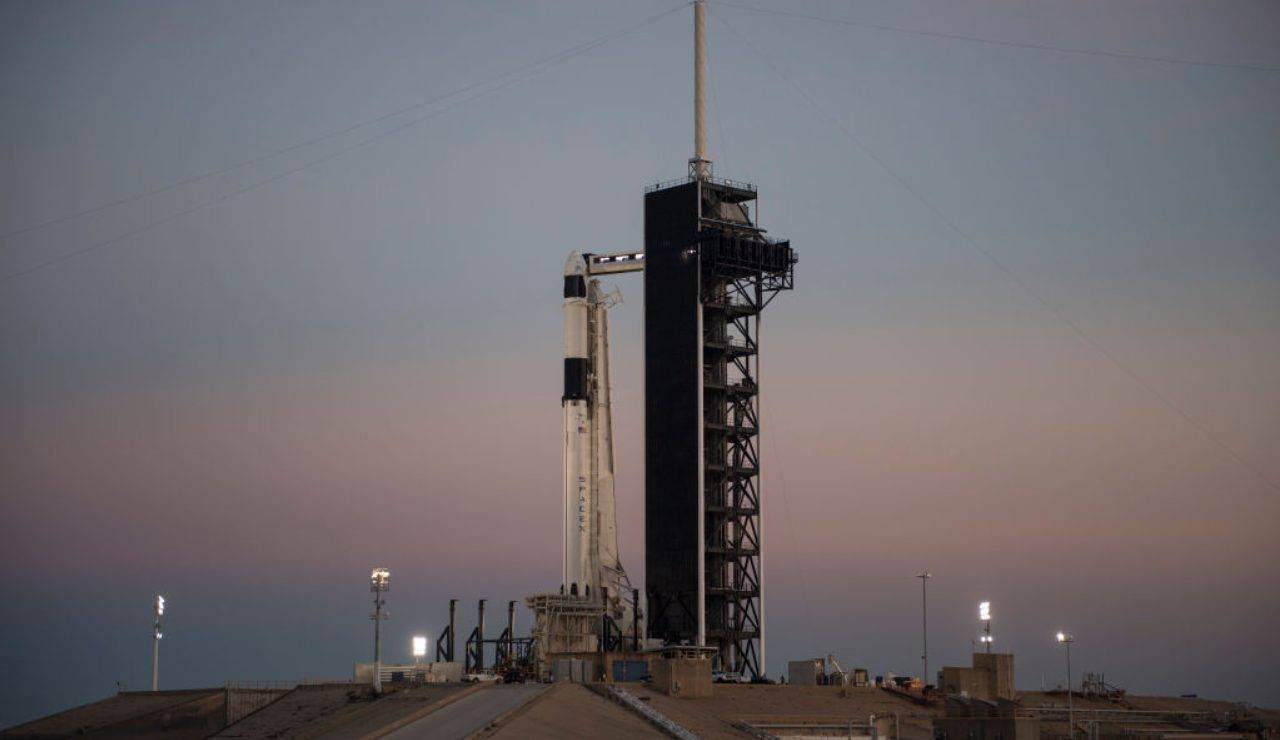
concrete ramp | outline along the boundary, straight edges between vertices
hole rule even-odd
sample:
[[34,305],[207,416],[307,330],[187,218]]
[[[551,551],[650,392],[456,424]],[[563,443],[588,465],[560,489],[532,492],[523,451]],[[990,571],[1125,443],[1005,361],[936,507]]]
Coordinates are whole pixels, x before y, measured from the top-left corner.
[[583,740],[605,737],[615,740],[638,740],[644,738],[664,738],[668,736],[644,720],[580,684],[560,683],[504,720],[496,727],[481,734],[480,738],[494,738],[504,740],[579,738]]
[[376,735],[383,729],[444,702],[451,696],[469,689],[462,684],[434,684],[391,691],[375,699],[368,684],[302,685],[269,705],[253,713],[219,733],[218,738],[325,738],[329,740],[344,740]]
[[516,710],[550,689],[546,684],[510,684],[487,687],[453,701],[413,723],[381,737],[391,740],[462,740],[484,729],[491,723],[508,713]]

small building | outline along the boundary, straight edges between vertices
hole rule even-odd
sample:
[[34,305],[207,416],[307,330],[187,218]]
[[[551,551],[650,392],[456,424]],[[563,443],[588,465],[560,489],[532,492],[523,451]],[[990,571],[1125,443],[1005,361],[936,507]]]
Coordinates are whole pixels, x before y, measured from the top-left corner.
[[1014,662],[1012,653],[974,653],[972,657],[973,667],[944,667],[940,673],[940,688],[945,694],[985,700],[1011,700],[1015,699],[1014,678]]
[[650,653],[649,663],[654,688],[671,696],[685,698],[707,698],[712,696],[712,659],[719,652],[717,647],[666,646]]
[[552,682],[564,682],[583,683],[602,682],[608,684],[642,681],[651,675],[651,663],[656,654],[652,652],[617,651],[604,653],[596,652],[573,652],[553,653],[545,657],[549,668],[548,676]]
[[791,685],[804,686],[816,686],[824,682],[825,676],[825,667],[823,658],[788,661],[787,683]]

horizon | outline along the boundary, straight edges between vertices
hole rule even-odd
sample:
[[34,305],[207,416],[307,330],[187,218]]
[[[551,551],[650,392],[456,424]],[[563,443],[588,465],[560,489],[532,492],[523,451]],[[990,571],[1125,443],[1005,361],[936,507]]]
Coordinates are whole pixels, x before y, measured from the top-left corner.
[[[386,3],[378,4],[8,3],[0,8],[0,144],[8,165],[0,173],[0,536],[1,728],[150,683],[151,599],[167,597],[160,688],[343,676],[372,653],[368,569],[390,568],[386,656],[408,655],[413,634],[436,639],[454,597],[467,635],[480,597],[493,608],[560,585],[561,269],[568,252],[640,248],[644,187],[682,175],[692,148],[691,24],[683,3]],[[1096,671],[1135,694],[1196,694],[1278,708],[1280,509],[1280,139],[1280,7],[1241,2],[1230,16],[1192,1],[1005,5],[990,0],[777,4],[710,3],[710,149],[716,175],[757,184],[762,225],[797,248],[796,288],[774,302],[762,334],[762,455],[767,671],[832,652],[845,667],[910,676],[920,668],[920,570],[929,570],[929,668],[968,664],[980,601],[991,601],[996,652],[1013,651],[1019,689],[1063,683],[1059,629],[1073,632],[1073,677]],[[635,583],[643,583],[643,296],[638,278],[621,275],[611,334],[620,556]]]

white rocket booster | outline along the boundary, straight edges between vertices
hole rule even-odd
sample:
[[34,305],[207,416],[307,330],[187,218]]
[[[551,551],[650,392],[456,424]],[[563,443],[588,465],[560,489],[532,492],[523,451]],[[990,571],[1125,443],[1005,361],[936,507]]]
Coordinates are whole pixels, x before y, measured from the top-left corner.
[[562,398],[565,437],[564,454],[565,535],[564,552],[564,585],[566,593],[585,595],[591,585],[598,585],[596,575],[591,567],[594,511],[592,491],[592,420],[590,410],[591,357],[589,335],[590,309],[585,261],[579,254],[573,253],[566,264],[564,287],[564,394]]
[[643,254],[582,255],[574,251],[567,260],[564,275],[564,394],[562,400],[564,419],[564,550],[563,581],[565,593],[597,598],[607,588],[609,612],[623,631],[629,631],[632,615],[631,584],[619,560],[614,490],[614,470],[609,369],[608,310],[617,299],[604,294],[593,274],[639,271],[643,264]]

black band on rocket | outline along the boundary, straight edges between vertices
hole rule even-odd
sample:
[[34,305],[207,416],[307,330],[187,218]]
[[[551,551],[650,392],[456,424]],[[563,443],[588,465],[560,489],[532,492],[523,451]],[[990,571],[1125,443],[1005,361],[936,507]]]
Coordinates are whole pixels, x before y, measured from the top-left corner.
[[586,282],[584,277],[580,275],[564,275],[564,298],[579,297],[585,297],[587,294]]
[[564,358],[564,395],[561,401],[574,400],[585,400],[587,396],[587,381],[589,361],[587,358],[571,358]]

